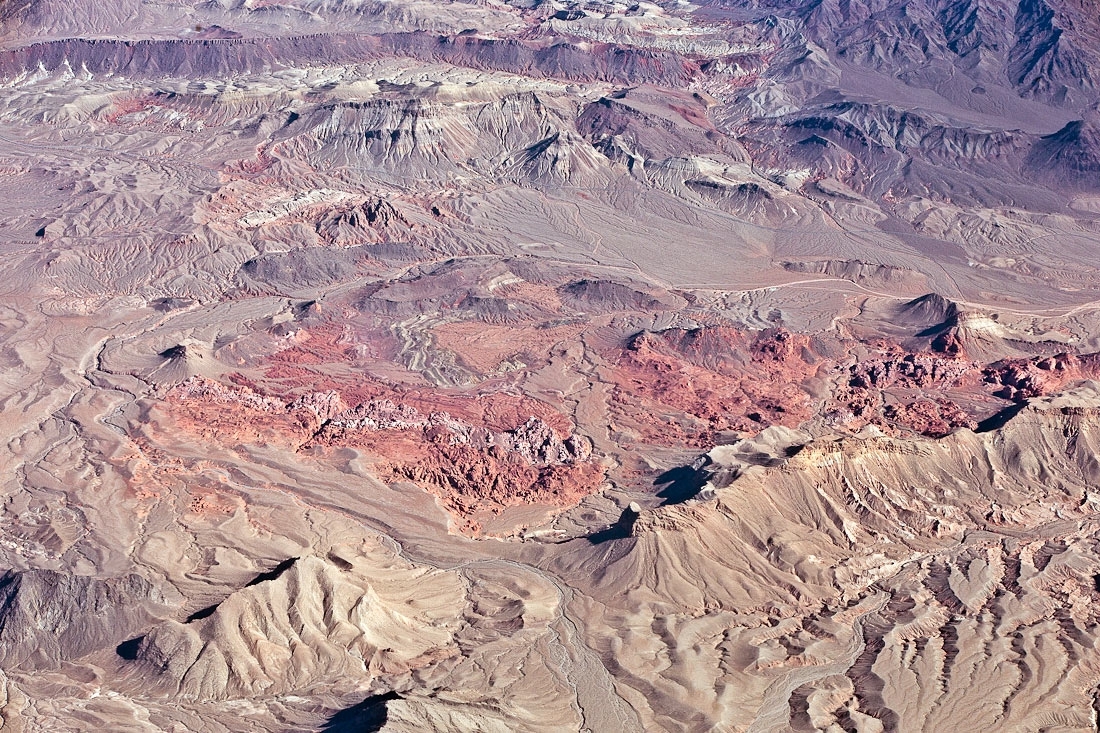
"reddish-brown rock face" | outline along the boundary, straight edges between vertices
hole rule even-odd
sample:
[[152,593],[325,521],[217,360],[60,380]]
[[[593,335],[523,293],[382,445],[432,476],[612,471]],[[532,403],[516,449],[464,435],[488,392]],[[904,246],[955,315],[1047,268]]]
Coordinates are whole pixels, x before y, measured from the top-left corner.
[[986,382],[993,386],[995,396],[1017,402],[1053,393],[1071,381],[1079,379],[1094,378],[1100,373],[1100,354],[1079,355],[1064,353],[1049,357],[1037,357],[1030,359],[1016,359],[999,361],[989,365],[982,372]]
[[[485,381],[475,389],[428,386],[417,372],[393,365],[401,349],[393,335],[348,309],[344,323],[315,309],[313,324],[282,335],[268,356],[253,359],[252,377],[231,373],[224,384],[197,378],[176,387],[168,396],[182,425],[206,439],[230,443],[267,442],[298,448],[360,447],[382,480],[414,482],[435,496],[463,532],[478,533],[480,519],[526,504],[568,508],[599,489],[607,475],[588,438],[579,435],[563,401],[553,404],[517,393],[497,371],[501,361],[519,357],[540,369],[555,349],[566,352],[608,321],[557,323],[549,326],[453,320],[431,328],[437,347],[449,350]],[[1078,378],[1099,373],[1096,358],[1064,355],[983,363],[940,348],[914,353],[885,338],[859,343],[837,336],[812,338],[780,327],[755,331],[716,324],[638,332],[626,338],[623,346],[597,350],[575,347],[596,365],[592,378],[607,382],[609,428],[630,436],[628,451],[645,445],[700,449],[775,425],[797,427],[819,414],[835,426],[854,431],[870,423],[891,434],[942,437],[961,427],[973,428],[1010,402],[1047,394]],[[552,287],[508,282],[500,287],[533,307],[524,317],[565,308]],[[384,363],[393,380],[367,374]],[[634,469],[624,468],[621,477],[631,481]],[[865,355],[853,364],[849,353]]]
[[937,336],[931,343],[931,348],[935,351],[951,357],[965,358],[966,354],[965,346],[956,329],[952,328]]
[[515,0],[0,0],[0,686],[0,729],[266,731],[366,728],[447,731],[1096,730],[1100,681],[1100,381],[1100,358],[1082,353],[1100,347],[1100,64],[1099,0],[734,0],[623,2]]
[[[230,445],[249,442],[282,444],[295,450],[310,447],[355,447],[365,449],[383,479],[414,481],[435,495],[452,515],[461,531],[477,534],[481,525],[471,517],[479,513],[494,514],[509,506],[536,504],[564,508],[575,504],[603,484],[604,468],[594,458],[589,440],[572,432],[568,420],[532,399],[493,394],[482,399],[436,394],[428,390],[395,391],[349,408],[338,391],[310,392],[288,401],[262,394],[245,385],[230,387],[202,378],[193,378],[171,390],[167,396],[180,426],[204,439]],[[541,416],[525,412],[525,408],[536,407]]]
[[419,459],[414,462],[407,460],[385,464],[383,470],[388,479],[413,481],[433,493],[455,517],[461,530],[477,534],[481,526],[473,516],[484,511],[496,513],[506,507],[527,504],[537,504],[558,507],[571,507],[600,487],[604,479],[603,469],[593,461],[575,460],[537,464],[527,461],[522,455],[497,446],[487,449],[464,444],[433,444],[421,447]]
[[973,429],[977,428],[978,422],[951,400],[943,398],[918,400],[904,405],[889,405],[884,408],[883,414],[886,419],[920,434],[932,437],[944,437],[957,428],[962,427]]
[[863,361],[849,367],[849,386],[862,389],[875,388],[901,387],[914,389],[943,388],[977,380],[979,366],[973,362],[929,354],[906,353],[885,358]]
[[[671,329],[659,332],[643,332],[631,338],[626,347],[613,355],[616,407],[648,427],[646,439],[661,444],[706,445],[717,431],[755,431],[772,424],[794,426],[809,418],[811,399],[799,385],[817,372],[818,365],[805,359],[808,339],[777,328],[753,334],[724,326],[692,329]],[[686,426],[657,419],[661,414],[680,413],[695,423]]]
[[890,346],[881,357],[861,361],[847,368],[847,380],[834,391],[833,401],[855,417],[888,428],[907,430],[933,437],[941,437],[957,427],[973,427],[1009,402],[1018,403],[1057,392],[1076,380],[1095,378],[1100,374],[1100,357],[1094,354],[1082,355],[1064,354],[1000,360],[988,363],[930,353],[906,353]]

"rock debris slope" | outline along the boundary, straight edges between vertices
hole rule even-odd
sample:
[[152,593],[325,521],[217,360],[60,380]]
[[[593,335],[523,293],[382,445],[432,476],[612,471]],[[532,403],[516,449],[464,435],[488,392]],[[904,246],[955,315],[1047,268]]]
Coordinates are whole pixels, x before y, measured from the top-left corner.
[[805,731],[1096,730],[1100,673],[1096,636],[1100,395],[1100,23],[1082,0],[712,0],[678,3],[188,0],[167,4],[0,0],[0,731]]

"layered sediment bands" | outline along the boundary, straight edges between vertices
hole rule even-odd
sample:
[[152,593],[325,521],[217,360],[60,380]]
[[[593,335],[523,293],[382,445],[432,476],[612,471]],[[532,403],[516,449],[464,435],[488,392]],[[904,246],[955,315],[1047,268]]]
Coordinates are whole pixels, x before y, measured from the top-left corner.
[[[639,567],[637,572],[661,585],[656,594],[688,593],[683,603],[697,607],[715,603],[732,608],[755,606],[776,589],[784,589],[780,603],[809,604],[837,593],[851,592],[881,573],[892,574],[914,555],[951,547],[962,539],[965,527],[1006,531],[1090,514],[1094,487],[1100,468],[1092,449],[1100,439],[1095,422],[1100,409],[1095,382],[1078,392],[1035,401],[997,431],[980,435],[964,429],[938,441],[882,439],[807,445],[779,468],[748,468],[728,486],[712,485],[716,499],[654,510],[639,517],[632,532],[636,546],[624,558],[636,557],[642,565],[666,553],[671,566],[662,573],[660,560],[652,574]],[[703,568],[685,567],[687,546],[712,548],[709,562],[719,562],[737,572],[706,574],[730,578],[732,583],[700,592],[689,580]],[[716,448],[712,472],[722,467],[722,454]]]
[[[479,100],[476,89],[469,100],[388,98],[339,104],[320,108],[309,119],[310,133],[294,140],[314,162],[343,164],[366,159],[389,170],[420,171],[426,177],[437,178],[447,172],[458,173],[473,165],[492,177],[529,184],[593,186],[610,181],[610,161],[572,130],[573,104],[559,95],[526,92]],[[437,206],[434,218],[442,216]]]
[[[350,34],[263,38],[182,40],[96,40],[74,39],[40,43],[0,53],[0,76],[11,78],[43,68],[49,71],[65,67],[97,74],[124,74],[134,79],[186,75],[212,77],[270,71],[289,66],[302,59],[319,64],[349,64],[397,56],[476,69],[521,72],[527,75],[583,81],[604,81],[622,83],[657,83],[673,86],[685,85],[701,75],[701,61],[664,51],[597,44],[587,50],[567,42],[542,42],[462,36],[452,37],[417,32],[373,35]],[[743,65],[761,64],[759,57],[747,56],[736,59]]]
[[718,133],[706,113],[706,104],[697,94],[667,101],[663,92],[642,86],[616,92],[586,106],[576,121],[577,131],[592,140],[594,145],[611,159],[629,161],[633,158],[660,160],[691,154],[725,154],[741,162],[747,162],[747,154],[734,140]]
[[[702,472],[712,480],[695,501],[642,512],[626,537],[574,549],[562,559],[562,572],[592,574],[586,589],[600,605],[599,622],[608,650],[649,640],[646,654],[615,654],[617,674],[643,695],[659,719],[685,697],[694,701],[687,729],[704,730],[720,722],[769,731],[812,716],[821,731],[850,718],[871,731],[911,724],[915,730],[935,730],[967,708],[982,727],[1039,725],[1057,719],[1070,730],[1086,730],[1092,689],[1099,680],[1093,632],[1098,560],[1090,549],[1098,537],[1096,482],[1100,391],[1091,383],[1063,396],[1035,400],[1000,430],[979,435],[965,429],[938,441],[880,439],[811,443],[771,466],[743,462],[751,453],[715,448]],[[688,669],[724,680],[724,686],[681,684]],[[994,685],[980,692],[971,685],[977,675]],[[652,622],[662,630],[652,638],[642,630]],[[694,646],[686,650],[677,640],[690,633]],[[629,602],[614,600],[630,586]]]
[[[405,715],[473,721],[470,703],[489,720],[509,720],[530,730],[542,730],[538,716],[523,708],[539,698],[529,688],[539,686],[550,701],[562,694],[561,684],[537,658],[551,638],[549,626],[560,611],[554,587],[534,575],[507,578],[491,566],[463,571],[442,571],[408,562],[377,542],[366,542],[360,547],[336,547],[324,557],[304,556],[274,577],[265,578],[233,593],[213,607],[186,620],[161,622],[137,641],[123,670],[133,684],[143,683],[155,697],[203,701],[275,698],[296,689],[344,699],[371,689],[380,708],[388,708],[391,700],[404,700]],[[558,721],[573,718],[568,703],[548,703]],[[436,694],[444,698],[441,706],[431,702]]]
[[783,262],[784,268],[793,272],[822,275],[846,279],[859,283],[865,283],[871,285],[918,289],[927,286],[927,278],[918,273],[894,266],[851,260],[824,260],[820,261]]
[[[1091,574],[1096,571],[1095,556],[1089,548],[1095,536],[1069,536],[1065,541],[1028,543],[1009,538],[970,548],[938,560],[925,562],[883,584],[894,598],[882,611],[869,617],[866,630],[872,639],[848,674],[857,689],[867,690],[860,701],[881,720],[916,721],[929,731],[950,723],[960,706],[972,711],[968,716],[976,728],[1008,726],[1024,729],[1057,723],[1069,730],[1086,730],[1092,725],[1088,702],[1098,681],[1094,628],[1095,589]],[[979,695],[963,681],[969,677],[995,674],[999,682]],[[981,659],[966,660],[967,651],[990,649]],[[1054,553],[1048,565],[1038,552]],[[1054,636],[1061,638],[1058,644],[1046,643]]]

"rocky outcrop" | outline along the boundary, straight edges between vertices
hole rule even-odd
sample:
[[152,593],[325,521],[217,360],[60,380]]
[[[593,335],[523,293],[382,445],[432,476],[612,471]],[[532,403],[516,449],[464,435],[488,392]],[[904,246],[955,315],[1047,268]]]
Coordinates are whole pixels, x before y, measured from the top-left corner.
[[413,481],[436,495],[459,522],[460,530],[474,534],[480,533],[482,524],[477,517],[486,513],[498,513],[508,507],[532,504],[564,508],[576,505],[582,499],[598,490],[604,481],[604,470],[597,463],[587,462],[532,464],[503,451],[483,451],[464,445],[437,445],[427,449],[417,461],[388,465],[389,480]]
[[591,457],[591,446],[589,441],[581,436],[571,435],[563,439],[548,423],[536,416],[529,417],[526,422],[511,430],[496,432],[482,426],[472,426],[444,412],[435,412],[425,415],[412,406],[385,399],[372,401],[334,415],[325,422],[318,434],[318,439],[334,441],[363,432],[391,432],[412,431],[422,433],[425,442],[440,445],[465,445],[479,451],[489,451],[500,455],[513,454],[526,463],[537,466],[586,461]]
[[782,262],[784,269],[792,272],[822,275],[850,280],[854,282],[881,286],[885,285],[906,288],[919,287],[927,284],[927,278],[919,273],[896,266],[853,260],[807,260]]
[[389,597],[393,590],[360,572],[344,570],[332,562],[312,557],[301,559],[278,577],[233,593],[204,618],[183,622],[168,621],[154,628],[139,642],[134,663],[157,681],[186,698],[207,699],[277,694],[290,689],[305,689],[329,681],[356,678],[367,684],[375,676],[402,674],[453,655],[457,617],[465,602],[460,583],[452,576],[404,567],[401,583],[432,579],[424,596],[432,599],[431,609],[416,611]]
[[582,279],[568,284],[560,288],[563,302],[581,311],[601,312],[670,310],[675,305],[666,301],[670,299],[668,294],[654,294],[618,282],[602,280]]
[[[1096,418],[1100,413],[1100,384],[1089,382],[1071,392],[1035,400],[998,430],[980,435],[964,429],[937,441],[875,438],[810,443],[780,459],[746,469],[739,453],[714,450],[701,469],[711,478],[698,500],[643,512],[633,527],[629,550],[604,571],[604,582],[617,577],[642,578],[663,597],[678,597],[688,606],[704,606],[709,602],[732,608],[756,607],[765,600],[805,607],[852,584],[871,582],[877,571],[862,561],[876,552],[881,566],[906,559],[915,551],[928,551],[955,543],[963,527],[1028,527],[1060,516],[1079,517],[1090,513],[1100,469],[1092,448],[1099,441]],[[690,553],[693,563],[715,563],[726,568],[722,573],[684,565],[681,550],[689,546],[709,548],[704,554]],[[657,567],[635,567],[620,576],[615,564],[652,563],[656,557]],[[691,579],[703,575],[730,581],[702,587]],[[1058,484],[1035,484],[1038,475],[1059,475]],[[812,546],[818,562],[807,562],[799,548]],[[926,489],[951,485],[951,494]]]
[[1049,395],[1061,389],[1072,380],[1095,378],[1100,374],[1100,354],[1078,355],[1064,353],[1049,357],[1037,357],[1029,360],[1015,359],[999,361],[989,365],[982,371],[985,382],[993,386],[996,396],[1016,402],[1025,402],[1031,398]]
[[481,426],[471,426],[444,413],[423,414],[408,406],[399,406],[387,401],[375,401],[335,418],[320,431],[316,441],[325,444],[364,444],[382,459],[380,469],[382,477],[390,481],[412,481],[434,494],[458,521],[460,530],[477,534],[480,530],[479,515],[496,514],[511,506],[534,504],[563,508],[574,505],[584,497],[598,490],[604,479],[604,469],[592,457],[591,441],[575,434],[562,438],[548,423],[534,416],[512,430],[496,432]]
[[365,243],[374,243],[388,241],[399,241],[409,236],[412,226],[398,210],[389,202],[382,198],[375,198],[355,206],[328,211],[314,225],[316,231],[325,242],[337,246],[353,246]]
[[1100,109],[1092,109],[1086,119],[1071,121],[1056,133],[1040,138],[1032,147],[1025,162],[1027,172],[1048,184],[1066,189],[1095,192],[1100,190]]
[[[614,356],[615,403],[623,419],[643,430],[648,440],[665,445],[685,444],[701,447],[714,440],[714,433],[726,431],[756,431],[773,424],[796,426],[809,417],[811,399],[802,385],[828,364],[814,355],[808,338],[778,328],[754,332],[719,326],[691,329],[673,329],[635,334]],[[684,414],[692,423],[656,418],[660,414]]]
[[[247,386],[230,387],[201,378],[186,381],[167,395],[177,410],[177,419],[188,429],[223,443],[278,440],[293,448],[353,446],[369,448],[381,478],[390,481],[413,481],[434,494],[454,517],[462,531],[477,533],[481,528],[474,515],[494,515],[511,506],[534,504],[560,508],[571,506],[601,487],[605,470],[594,457],[591,440],[575,433],[563,434],[542,417],[530,415],[509,429],[500,429],[443,411],[423,412],[415,405],[430,402],[430,395],[401,395],[372,399],[349,409],[338,391],[310,392],[289,401],[259,394]],[[455,407],[463,408],[462,401],[451,401]]]
[[922,354],[908,353],[892,359],[879,359],[860,362],[849,367],[849,385],[858,388],[875,388],[882,389],[895,386],[913,389],[942,388],[959,384],[965,380],[976,381],[980,365],[966,360],[942,357],[934,354]]
[[[94,74],[124,74],[131,77],[153,78],[186,74],[197,78],[261,72],[306,59],[315,64],[348,64],[395,56],[488,70],[521,71],[525,74],[582,81],[600,80],[621,83],[658,82],[676,87],[702,75],[699,62],[671,52],[601,44],[591,51],[566,42],[546,44],[516,39],[481,38],[474,35],[446,36],[415,32],[372,35],[355,34],[287,36],[272,38],[192,39],[126,41],[110,39],[48,41],[0,53],[0,76],[12,77],[40,66],[52,71],[61,67],[84,68]],[[752,63],[757,57],[749,56],[744,63]]]
[[64,662],[78,659],[97,651],[111,648],[132,637],[157,617],[166,614],[170,609],[166,597],[147,580],[136,575],[104,579],[66,574],[48,570],[7,571],[0,579],[0,667],[9,670],[37,671],[57,668]]
[[478,730],[487,732],[1094,730],[1099,683],[1100,397],[1075,383],[1100,372],[1083,352],[1098,344],[1097,23],[1095,0],[709,0],[702,2],[391,0],[0,0],[0,494],[0,704],[3,727],[50,731]]
[[979,422],[952,400],[942,398],[924,399],[901,405],[888,405],[883,408],[883,415],[885,419],[922,435],[935,438],[945,437],[958,428],[977,429]]
[[[807,681],[779,717],[795,720],[805,713],[803,699],[823,730],[830,719],[843,720],[854,712],[884,729],[906,710],[930,727],[945,719],[937,706],[963,700],[987,726],[1004,719],[1032,726],[1041,715],[1015,702],[1046,693],[1043,716],[1056,707],[1074,729],[1086,729],[1096,664],[1096,576],[1100,568],[1094,553],[1100,386],[1092,382],[1067,394],[1035,400],[998,430],[982,434],[962,430],[940,440],[876,438],[812,441],[784,459],[747,466],[736,451],[711,450],[702,469],[712,480],[693,501],[641,511],[628,536],[614,535],[595,545],[576,543],[558,560],[561,573],[595,569],[584,588],[603,604],[628,591],[633,607],[605,620],[616,644],[633,632],[621,631],[628,618],[651,617],[678,629],[683,622],[712,642],[728,644],[729,653],[680,656],[674,639],[660,646],[657,657],[631,659],[630,673],[656,680],[645,689],[653,700],[672,694],[686,670],[719,669],[737,657],[738,669],[727,677],[744,683],[738,699],[752,698],[752,710],[741,719],[746,728],[772,698],[765,691],[778,675],[799,675],[830,660],[832,673]],[[959,661],[969,651],[1007,674],[995,700],[961,683],[972,669]],[[1087,684],[1051,686],[1029,672],[1052,664]],[[737,716],[716,704],[701,715],[702,725]],[[910,707],[916,689],[940,701],[936,706]],[[764,615],[772,622],[739,627],[736,619]],[[666,614],[670,598],[686,611],[677,619]],[[1065,635],[1056,649],[1038,641],[1050,634]],[[708,628],[693,622],[717,617],[724,621]]]

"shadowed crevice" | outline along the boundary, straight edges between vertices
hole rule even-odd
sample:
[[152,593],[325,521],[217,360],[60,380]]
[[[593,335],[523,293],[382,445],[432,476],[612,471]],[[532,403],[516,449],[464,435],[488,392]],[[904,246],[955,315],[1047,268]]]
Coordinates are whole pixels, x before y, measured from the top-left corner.
[[1027,403],[1020,403],[1005,408],[993,415],[978,423],[974,433],[981,433],[990,432],[1001,428],[1028,406]]
[[326,733],[374,733],[382,728],[388,720],[387,702],[403,698],[399,693],[391,691],[386,693],[368,697],[359,703],[336,713],[331,716],[320,729]]
[[185,619],[184,623],[189,623],[207,618],[215,612],[220,604],[215,604],[196,611]]
[[133,661],[137,659],[137,654],[144,636],[140,636],[120,643],[116,648],[116,654],[121,658],[128,661]]
[[281,562],[269,571],[264,572],[259,574],[245,585],[245,587],[251,587],[263,582],[274,580],[281,576],[284,572],[290,569],[296,562],[298,558],[292,557]]
[[664,506],[682,503],[696,496],[705,485],[707,480],[707,473],[693,466],[682,466],[665,471],[659,475],[654,482],[655,486],[664,486],[655,494],[664,501],[660,504]]

